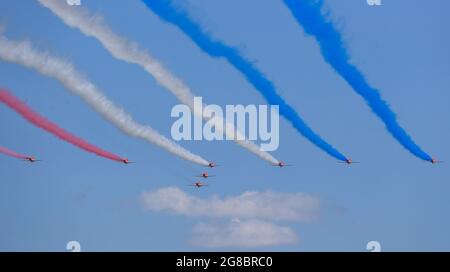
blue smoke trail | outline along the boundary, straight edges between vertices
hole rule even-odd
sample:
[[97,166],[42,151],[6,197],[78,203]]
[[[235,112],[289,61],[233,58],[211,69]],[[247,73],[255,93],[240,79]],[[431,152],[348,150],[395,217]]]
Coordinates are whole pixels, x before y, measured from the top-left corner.
[[223,57],[239,71],[243,74],[248,81],[260,92],[269,104],[278,105],[280,114],[290,121],[294,128],[298,130],[300,133],[314,144],[330,155],[342,161],[348,160],[347,158],[331,145],[324,140],[307,125],[298,114],[277,92],[272,82],[266,78],[264,74],[257,69],[249,60],[242,56],[238,50],[220,41],[215,40],[196,23],[191,19],[187,13],[174,6],[171,0],[142,0],[148,7],[163,20],[176,26],[196,43],[195,44],[212,57]]
[[394,112],[390,109],[388,105],[382,98],[378,90],[370,86],[362,73],[353,65],[349,62],[349,56],[342,39],[341,35],[334,25],[322,14],[323,0],[285,0],[283,1],[297,21],[303,28],[306,34],[314,37],[317,41],[320,47],[323,57],[333,68],[339,75],[343,77],[346,81],[358,94],[364,98],[371,109],[384,123],[387,129],[390,133],[400,144],[417,157],[430,162],[432,158],[419,147],[398,123]]

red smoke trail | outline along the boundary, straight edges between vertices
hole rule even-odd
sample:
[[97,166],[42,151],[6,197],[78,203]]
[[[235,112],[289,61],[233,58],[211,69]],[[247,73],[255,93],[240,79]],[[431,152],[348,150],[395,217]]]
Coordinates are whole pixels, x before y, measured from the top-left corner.
[[0,153],[6,154],[6,155],[17,158],[22,159],[26,159],[28,156],[20,154],[17,153],[4,147],[0,146]]
[[7,91],[0,89],[0,101],[18,113],[24,118],[38,127],[43,129],[53,134],[61,139],[70,143],[84,150],[115,161],[124,162],[126,159],[120,157],[109,152],[103,150],[99,148],[88,143],[82,139],[75,136],[61,128],[56,125],[32,110],[29,107]]

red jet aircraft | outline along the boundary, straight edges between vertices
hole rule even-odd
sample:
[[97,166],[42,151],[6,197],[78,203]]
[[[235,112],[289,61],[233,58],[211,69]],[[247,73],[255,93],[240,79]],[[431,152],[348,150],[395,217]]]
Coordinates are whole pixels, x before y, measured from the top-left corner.
[[209,185],[201,182],[196,182],[188,185],[189,186],[193,186],[199,188],[204,186],[208,186]]

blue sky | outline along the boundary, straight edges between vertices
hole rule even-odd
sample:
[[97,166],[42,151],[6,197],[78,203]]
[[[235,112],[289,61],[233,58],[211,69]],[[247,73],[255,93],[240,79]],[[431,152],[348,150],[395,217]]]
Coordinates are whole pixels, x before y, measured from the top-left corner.
[[[237,196],[246,191],[303,192],[321,199],[321,212],[315,222],[294,221],[279,223],[288,226],[300,237],[298,243],[254,248],[250,250],[337,251],[364,251],[367,241],[378,240],[384,250],[450,250],[450,221],[446,216],[450,208],[449,164],[432,165],[414,158],[392,138],[362,100],[323,60],[314,39],[305,36],[281,1],[214,1],[198,0],[185,3],[189,12],[218,38],[237,46],[274,81],[280,92],[314,129],[348,156],[363,163],[350,166],[340,164],[309,143],[283,119],[280,128],[280,147],[273,155],[296,166],[282,169],[273,167],[231,142],[182,142],[181,146],[223,165],[210,173],[218,175],[204,191],[184,186],[204,169],[173,156],[161,149],[123,134],[56,82],[18,65],[0,62],[0,86],[7,88],[39,112],[68,130],[101,147],[139,162],[132,165],[118,164],[84,152],[32,126],[4,106],[0,106],[0,121],[3,126],[0,144],[22,153],[29,153],[44,159],[42,163],[30,165],[5,156],[0,156],[0,250],[64,251],[69,240],[79,240],[83,250],[136,250],[140,251],[211,250],[191,244],[193,230],[200,221],[226,225],[226,220],[207,219],[144,210],[138,199],[143,192],[176,185],[188,194],[199,198]],[[450,7],[448,1],[384,1],[381,7],[369,7],[365,1],[339,1],[327,0],[327,4],[334,19],[343,33],[354,63],[365,73],[370,83],[378,88],[397,114],[401,124],[425,150],[443,161],[449,159],[450,111],[448,106],[450,81],[450,36],[444,28],[450,23],[445,11]],[[142,123],[149,124],[168,137],[172,123],[169,111],[179,102],[139,67],[116,60],[96,41],[65,25],[47,10],[33,1],[1,1],[0,6],[0,22],[6,25],[5,36],[17,40],[28,39],[37,47],[69,60],[108,96],[123,107]],[[184,35],[173,26],[163,23],[139,1],[91,1],[81,4],[103,16],[112,29],[146,49],[210,104],[264,104],[262,97],[226,61],[213,59],[204,54]],[[244,250],[238,246],[224,250]]]

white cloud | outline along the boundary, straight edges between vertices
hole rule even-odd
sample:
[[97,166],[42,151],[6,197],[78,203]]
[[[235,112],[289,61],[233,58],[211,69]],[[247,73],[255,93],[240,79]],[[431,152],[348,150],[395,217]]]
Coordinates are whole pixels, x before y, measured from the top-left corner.
[[239,218],[254,219],[277,220],[297,220],[310,221],[315,219],[318,214],[320,202],[318,198],[304,193],[278,193],[270,191],[262,192],[249,191],[245,192],[240,195],[222,198],[215,196],[207,198],[201,198],[188,194],[176,187],[168,187],[148,192],[144,192],[141,196],[141,202],[146,209],[153,211],[167,211],[187,216],[200,217],[225,218]]
[[283,226],[279,226],[273,223],[259,220],[252,219],[243,221],[234,219],[228,224],[224,226],[222,225],[201,223],[195,226],[193,230],[194,235],[192,241],[193,245],[205,247],[217,248],[220,247],[251,247],[272,246],[286,244],[293,244],[297,242],[298,238],[294,231],[288,227]]

